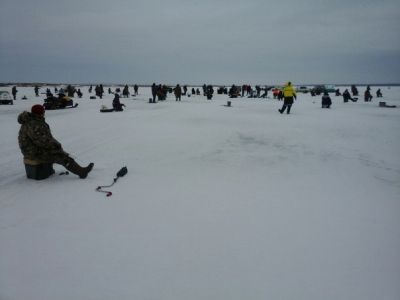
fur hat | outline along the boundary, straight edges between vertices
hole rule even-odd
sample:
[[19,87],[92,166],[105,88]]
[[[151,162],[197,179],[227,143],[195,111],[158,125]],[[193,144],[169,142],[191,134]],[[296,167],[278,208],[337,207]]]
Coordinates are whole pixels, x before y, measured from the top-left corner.
[[37,104],[35,105],[33,105],[31,109],[31,113],[37,115],[43,115],[45,113],[45,109],[43,105]]

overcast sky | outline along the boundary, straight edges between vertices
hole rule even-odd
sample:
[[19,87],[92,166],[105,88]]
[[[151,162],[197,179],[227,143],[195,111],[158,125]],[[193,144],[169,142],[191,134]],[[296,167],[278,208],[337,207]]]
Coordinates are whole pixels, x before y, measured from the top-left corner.
[[400,0],[231,0],[67,0],[0,0],[0,82],[126,83],[148,84],[153,82],[191,84],[211,83],[216,84],[247,83],[256,84],[275,84],[290,80],[295,83],[400,83]]

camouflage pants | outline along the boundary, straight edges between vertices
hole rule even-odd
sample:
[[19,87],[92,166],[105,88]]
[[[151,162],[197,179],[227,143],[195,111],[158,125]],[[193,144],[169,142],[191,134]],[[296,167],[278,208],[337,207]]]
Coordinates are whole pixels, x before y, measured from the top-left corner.
[[61,165],[65,167],[66,166],[73,160],[68,154],[64,153],[59,153],[61,154],[54,155],[51,159],[51,163],[56,163]]

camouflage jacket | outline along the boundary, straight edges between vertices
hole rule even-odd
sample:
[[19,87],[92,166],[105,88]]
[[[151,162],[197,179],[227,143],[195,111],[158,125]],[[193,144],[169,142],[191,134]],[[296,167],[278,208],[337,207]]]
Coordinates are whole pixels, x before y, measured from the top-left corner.
[[49,125],[45,121],[44,117],[38,116],[29,112],[25,111],[18,116],[18,122],[21,126],[18,137],[19,146],[25,159],[29,159],[44,162],[53,162],[55,157],[69,155],[62,149],[62,145],[52,136]]

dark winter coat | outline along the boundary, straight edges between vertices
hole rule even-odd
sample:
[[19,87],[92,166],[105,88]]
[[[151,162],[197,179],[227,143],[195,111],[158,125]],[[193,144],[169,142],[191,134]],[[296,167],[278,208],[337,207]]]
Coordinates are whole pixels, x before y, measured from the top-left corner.
[[321,101],[322,108],[323,107],[328,107],[328,108],[332,105],[332,101],[329,95],[323,95]]
[[174,89],[174,93],[176,98],[179,99],[181,98],[182,92],[180,85],[177,85]]
[[343,93],[342,95],[343,97],[344,102],[348,102],[348,100],[352,100],[352,98],[348,90],[346,89]]
[[129,88],[126,84],[123,90],[123,94],[122,92],[123,96],[128,97],[129,97],[130,94],[129,89]]
[[18,115],[18,122],[21,126],[18,137],[19,146],[25,159],[28,159],[43,162],[59,162],[68,158],[68,153],[64,152],[60,143],[52,136],[49,125],[45,122],[45,118],[26,111]]
[[354,84],[353,86],[352,84],[351,89],[353,96],[358,96],[358,90]]
[[123,111],[123,108],[121,107],[126,106],[120,102],[120,98],[118,94],[115,94],[112,105],[113,105],[114,110],[117,111]]
[[364,94],[364,99],[366,102],[371,101],[373,97],[372,96],[369,89],[367,89]]

